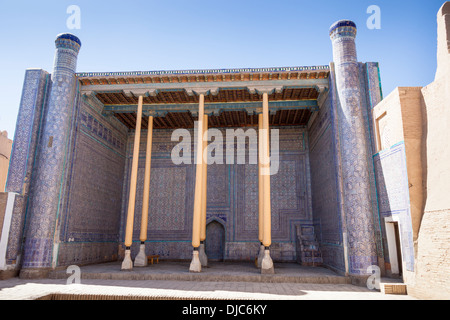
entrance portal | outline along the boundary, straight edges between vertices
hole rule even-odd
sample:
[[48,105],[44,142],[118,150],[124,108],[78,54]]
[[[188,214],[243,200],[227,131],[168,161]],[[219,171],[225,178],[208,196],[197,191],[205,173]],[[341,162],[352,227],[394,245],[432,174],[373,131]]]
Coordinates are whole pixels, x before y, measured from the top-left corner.
[[399,229],[398,222],[394,221],[387,221],[385,224],[386,228],[386,232],[388,247],[389,257],[391,269],[392,274],[400,276],[402,275],[402,257],[400,239],[400,234]]
[[208,260],[213,261],[223,261],[224,257],[225,243],[225,231],[224,226],[220,223],[216,221],[213,221],[208,224],[206,228],[206,232],[205,249]]

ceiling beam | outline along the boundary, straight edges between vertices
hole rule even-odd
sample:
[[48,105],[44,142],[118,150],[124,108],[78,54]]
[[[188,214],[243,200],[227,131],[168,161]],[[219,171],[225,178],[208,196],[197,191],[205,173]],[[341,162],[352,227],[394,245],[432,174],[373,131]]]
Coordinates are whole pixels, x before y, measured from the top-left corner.
[[[219,114],[224,111],[246,111],[249,113],[257,113],[261,106],[261,102],[233,102],[229,103],[205,103],[205,114]],[[190,112],[192,115],[197,116],[198,110],[198,103],[182,103],[180,104],[145,104],[143,107],[143,112],[150,112],[156,116],[164,116],[169,112]],[[309,109],[312,111],[317,111],[319,107],[316,100],[296,100],[292,101],[269,101],[269,108],[272,114],[278,110],[299,109]],[[137,105],[105,105],[103,112],[128,113],[135,113],[137,109]]]

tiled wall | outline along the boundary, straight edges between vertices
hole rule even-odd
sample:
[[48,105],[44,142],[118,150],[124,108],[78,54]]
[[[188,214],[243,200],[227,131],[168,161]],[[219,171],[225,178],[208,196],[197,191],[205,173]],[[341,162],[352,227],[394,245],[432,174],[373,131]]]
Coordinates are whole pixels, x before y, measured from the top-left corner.
[[[404,268],[409,271],[414,271],[414,253],[412,227],[410,207],[408,181],[406,165],[405,146],[403,141],[389,149],[382,151],[374,156],[374,161],[377,187],[379,211],[384,223],[384,218],[389,218],[393,217],[395,221],[399,222],[402,258],[405,264]],[[386,262],[389,262],[388,251],[385,249],[386,257]],[[383,239],[385,248],[387,248],[387,240]]]
[[70,163],[68,167],[65,199],[59,224],[60,240],[58,255],[58,265],[80,264],[113,260],[117,258],[118,239],[120,222],[120,213],[122,201],[122,189],[126,147],[127,131],[116,123],[102,116],[92,102],[81,97],[74,133],[73,151]]
[[[171,150],[179,142],[171,142],[171,130],[154,130],[153,136],[148,235],[149,244],[147,248],[148,253],[159,254],[162,258],[175,259],[190,259],[192,255],[191,243],[192,231],[193,200],[195,183],[195,168],[193,164],[174,165],[170,157]],[[258,231],[258,189],[257,164],[213,164],[208,167],[207,221],[217,221],[225,227],[225,260],[253,260],[259,248]],[[308,150],[308,138],[305,128],[280,128],[280,166],[278,174],[271,176],[272,226],[273,258],[276,260],[295,261],[295,224],[311,223],[312,219]],[[146,143],[146,132],[143,130],[141,137],[137,195],[132,254],[137,254],[139,240]],[[128,141],[124,195],[127,199],[132,148],[134,138],[132,133]],[[123,242],[127,203],[123,201],[122,210],[121,240]],[[224,138],[226,130],[222,130]]]
[[76,99],[78,84],[74,75],[79,45],[68,47],[66,40],[60,37],[55,41],[56,51],[52,76],[52,84],[48,98],[46,113],[44,117],[41,136],[36,159],[35,173],[33,173],[30,200],[27,206],[27,226],[22,263],[22,272],[32,274],[36,268],[50,268],[55,264],[54,236],[56,231],[55,227],[59,219],[61,199],[64,182],[65,170],[69,157],[74,115],[77,109]]
[[45,115],[47,111],[47,101],[51,85],[50,75],[46,71],[39,69],[30,69],[25,72],[25,76],[22,94],[16,126],[14,141],[12,150],[7,182],[6,191],[18,193],[15,200],[11,224],[6,257],[6,263],[9,265],[14,265],[18,262],[21,255],[23,247],[22,245],[29,197],[32,192],[31,188],[32,175],[35,174],[36,166],[37,151]]
[[337,161],[338,156],[335,152],[335,137],[332,124],[332,116],[331,102],[332,96],[330,92],[309,130],[310,142],[311,180],[312,200],[316,238],[319,243],[324,265],[343,272],[345,271],[344,260],[344,251],[342,243],[342,231],[338,184]]
[[37,69],[31,69],[26,71],[18,117],[17,120],[14,140],[6,189],[7,192],[28,193],[30,184],[32,171],[35,161],[35,154],[39,138],[40,129],[42,125],[43,112],[45,115],[45,104],[51,85],[49,74],[43,70]]
[[348,261],[348,271],[352,276],[363,277],[369,274],[368,267],[378,264],[378,258],[374,213],[373,189],[371,186],[373,179],[371,164],[370,131],[367,124],[367,117],[365,116],[367,96],[361,70],[362,65],[358,62],[355,39],[357,31],[352,21],[353,27],[343,26],[334,29],[331,33],[331,37],[333,45],[333,54],[336,95],[337,99],[333,101],[332,105],[337,111],[337,117],[338,131],[340,164],[342,179],[341,191],[343,198],[343,205],[345,221],[344,231],[347,235]]

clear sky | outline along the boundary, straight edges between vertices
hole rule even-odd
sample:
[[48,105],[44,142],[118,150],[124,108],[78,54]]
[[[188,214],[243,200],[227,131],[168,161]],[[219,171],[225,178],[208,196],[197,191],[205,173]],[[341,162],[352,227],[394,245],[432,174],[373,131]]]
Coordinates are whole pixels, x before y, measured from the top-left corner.
[[[330,25],[338,20],[347,19],[355,21],[358,27],[357,46],[359,60],[363,62],[379,62],[384,96],[388,95],[396,86],[425,86],[433,81],[436,67],[436,44],[437,34],[436,15],[444,0],[407,1],[403,0],[353,0],[349,1],[323,0],[225,0],[158,0],[100,1],[70,0],[8,1],[0,0],[0,130],[7,130],[9,138],[13,138],[21,95],[25,69],[30,68],[41,68],[51,73],[53,67],[54,43],[57,33],[70,32],[78,36],[83,43],[78,60],[77,72],[112,71],[138,71],[225,68],[274,67],[328,65],[332,58],[332,48],[328,33]],[[370,30],[365,23],[371,15],[366,12],[369,5],[377,5],[381,10],[381,29]],[[67,8],[71,5],[76,5],[80,8],[81,29],[70,30],[67,25]]]

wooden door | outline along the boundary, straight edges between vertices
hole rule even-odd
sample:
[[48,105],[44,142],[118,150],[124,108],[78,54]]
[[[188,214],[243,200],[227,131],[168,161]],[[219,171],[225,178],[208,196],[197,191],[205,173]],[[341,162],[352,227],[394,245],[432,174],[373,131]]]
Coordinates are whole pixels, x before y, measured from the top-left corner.
[[224,257],[225,243],[225,231],[223,225],[216,221],[212,221],[207,225],[206,232],[205,249],[208,260],[213,261],[223,261]]

